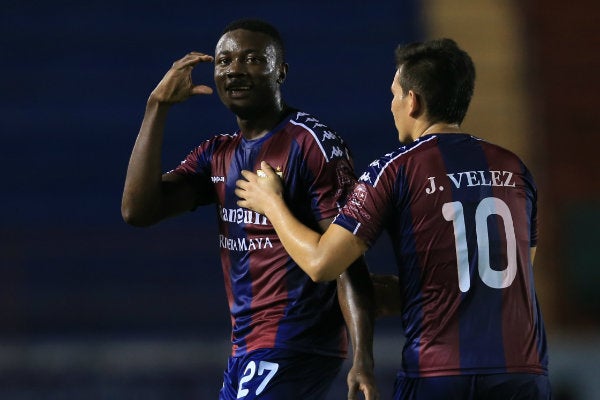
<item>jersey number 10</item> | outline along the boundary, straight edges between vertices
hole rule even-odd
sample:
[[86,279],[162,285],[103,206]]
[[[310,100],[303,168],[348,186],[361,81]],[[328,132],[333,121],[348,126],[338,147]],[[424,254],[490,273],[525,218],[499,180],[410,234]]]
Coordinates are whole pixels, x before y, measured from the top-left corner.
[[[488,287],[499,289],[510,286],[516,275],[517,268],[516,243],[513,221],[510,210],[505,202],[498,198],[488,197],[480,201],[475,211],[476,232],[478,253],[478,271],[481,279]],[[458,273],[459,289],[463,292],[467,292],[470,287],[468,248],[463,205],[459,200],[443,204],[442,213],[445,219],[453,223]],[[490,265],[489,236],[487,218],[491,215],[497,215],[503,219],[507,250],[507,264],[503,270],[493,270]]]

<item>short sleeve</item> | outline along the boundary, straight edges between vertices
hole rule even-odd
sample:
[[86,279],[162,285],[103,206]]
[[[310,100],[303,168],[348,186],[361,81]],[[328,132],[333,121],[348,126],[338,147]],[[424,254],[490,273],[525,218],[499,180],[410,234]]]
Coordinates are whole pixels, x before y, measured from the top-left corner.
[[303,149],[305,161],[303,174],[306,181],[311,210],[312,214],[319,220],[336,217],[341,207],[356,181],[350,154],[343,141],[336,134],[330,133],[322,140],[311,138]]
[[198,206],[214,203],[216,200],[215,190],[211,180],[211,167],[209,153],[211,147],[209,140],[202,145],[192,150],[178,166],[167,173],[172,174],[176,174],[183,177],[193,185],[196,195],[195,205]]
[[[358,183],[354,186],[345,203],[339,215],[335,218],[334,223],[343,227],[362,239],[370,247],[373,245],[383,230],[393,211],[394,182],[393,177],[389,170],[381,170],[373,167],[380,164],[375,162],[369,169],[362,174]],[[371,184],[374,175],[377,175],[376,185]]]

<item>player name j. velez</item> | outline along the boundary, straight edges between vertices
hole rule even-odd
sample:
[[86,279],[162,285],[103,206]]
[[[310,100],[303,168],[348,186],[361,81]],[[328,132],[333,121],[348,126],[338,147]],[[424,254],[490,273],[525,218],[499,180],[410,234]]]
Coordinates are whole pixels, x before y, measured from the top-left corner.
[[[488,171],[482,170],[477,171],[465,171],[454,173],[446,174],[456,189],[479,186],[508,187],[515,187],[515,183],[513,179],[513,172],[505,171],[498,171],[492,170]],[[435,177],[428,177],[429,183],[430,186],[425,190],[427,194],[431,194],[438,190],[442,191],[444,190],[443,186],[436,186]]]

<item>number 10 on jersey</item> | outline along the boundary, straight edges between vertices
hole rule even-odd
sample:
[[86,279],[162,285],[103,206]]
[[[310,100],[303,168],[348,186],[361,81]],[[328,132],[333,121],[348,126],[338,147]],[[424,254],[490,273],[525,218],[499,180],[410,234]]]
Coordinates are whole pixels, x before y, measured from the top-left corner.
[[[481,279],[486,285],[492,288],[501,289],[510,286],[516,276],[517,266],[516,240],[512,216],[510,210],[505,202],[498,198],[488,197],[480,201],[475,210],[475,218],[478,258],[478,272]],[[444,203],[441,211],[446,221],[453,222],[457,264],[459,289],[463,292],[467,292],[470,287],[469,258],[468,245],[466,235],[466,229],[463,204],[459,201]],[[504,225],[504,230],[506,241],[507,264],[503,270],[492,269],[490,263],[489,234],[487,220],[490,215],[496,215],[502,218]]]

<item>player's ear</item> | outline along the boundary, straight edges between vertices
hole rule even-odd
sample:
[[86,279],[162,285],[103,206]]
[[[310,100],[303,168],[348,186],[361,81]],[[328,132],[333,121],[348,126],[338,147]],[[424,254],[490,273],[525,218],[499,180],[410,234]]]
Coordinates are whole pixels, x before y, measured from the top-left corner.
[[424,109],[424,105],[421,96],[416,93],[412,90],[409,90],[408,95],[409,99],[409,117],[416,118],[423,113]]
[[284,82],[287,75],[288,70],[289,66],[287,63],[281,63],[279,66],[279,72],[277,80],[277,83],[281,85]]

